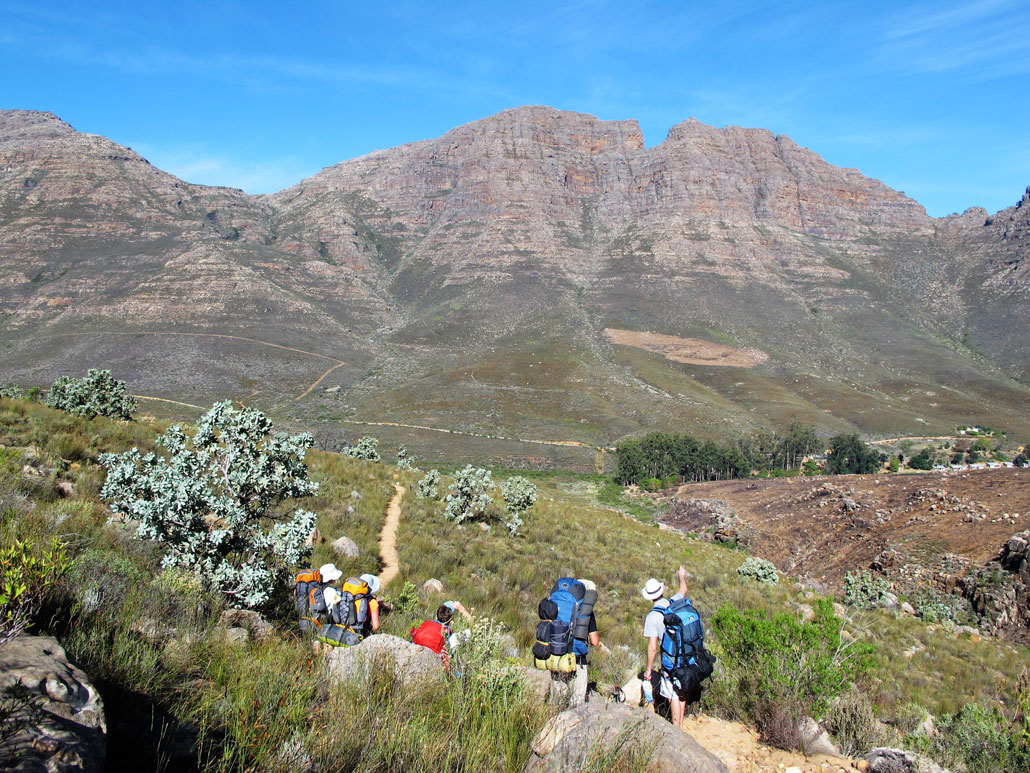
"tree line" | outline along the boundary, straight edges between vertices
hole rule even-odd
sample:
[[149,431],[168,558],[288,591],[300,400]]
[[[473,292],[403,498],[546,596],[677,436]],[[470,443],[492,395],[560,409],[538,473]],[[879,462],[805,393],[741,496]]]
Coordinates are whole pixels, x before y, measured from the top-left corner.
[[[805,464],[805,472],[814,473],[818,469],[813,461],[805,462],[806,457],[822,447],[813,429],[794,422],[784,431],[776,433],[762,432],[755,435],[726,442],[699,439],[686,434],[653,433],[624,441],[616,448],[615,480],[622,485],[634,484],[653,487],[655,483],[694,482],[743,478],[758,474],[797,471]],[[856,434],[842,434],[831,439],[824,470],[832,474],[868,473],[877,471],[883,460],[880,453],[863,443]]]

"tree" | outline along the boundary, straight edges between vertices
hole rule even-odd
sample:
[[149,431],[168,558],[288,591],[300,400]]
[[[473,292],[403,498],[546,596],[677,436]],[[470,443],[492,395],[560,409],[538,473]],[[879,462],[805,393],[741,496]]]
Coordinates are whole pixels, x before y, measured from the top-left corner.
[[484,515],[491,502],[489,490],[493,487],[492,476],[489,470],[468,465],[457,474],[445,501],[444,517],[458,523]]
[[436,499],[439,495],[438,487],[441,477],[439,470],[435,469],[431,469],[423,478],[418,481],[417,488],[417,496],[421,499]]
[[1030,465],[1030,458],[1026,452],[1022,452],[1013,459],[1013,464],[1017,467],[1025,467]]
[[517,536],[523,523],[522,515],[535,504],[537,496],[536,486],[526,478],[519,476],[513,476],[506,481],[502,488],[502,496],[505,501],[509,517],[506,525],[511,536]]
[[915,455],[910,458],[908,464],[911,469],[924,470],[928,470],[932,469],[934,462],[934,454],[930,447],[924,447]]
[[49,391],[46,402],[48,406],[64,410],[72,414],[90,419],[98,415],[129,420],[139,405],[134,397],[127,393],[125,382],[114,379],[110,370],[90,369],[86,377],[82,378],[61,377],[54,381]]
[[316,523],[316,514],[295,507],[291,500],[316,494],[319,485],[308,480],[304,457],[314,440],[309,433],[294,436],[272,431],[272,422],[255,408],[235,408],[230,401],[216,403],[200,420],[192,439],[178,426],[173,426],[157,441],[168,453],[141,455],[137,447],[122,454],[103,454],[99,461],[109,470],[101,495],[110,502],[112,510],[139,522],[137,536],[165,543],[168,548],[161,565],[192,570],[235,603],[250,608],[265,602],[278,582],[310,551],[307,541]]
[[830,474],[866,474],[876,472],[879,468],[879,453],[862,442],[856,434],[842,434],[831,439],[830,444],[831,448],[827,457],[826,468]]
[[397,468],[403,470],[409,470],[413,467],[411,459],[408,454],[406,447],[402,445],[398,448],[397,455]]
[[356,444],[344,449],[340,453],[342,455],[373,462],[380,462],[381,458],[378,449],[378,439],[367,435],[360,437]]

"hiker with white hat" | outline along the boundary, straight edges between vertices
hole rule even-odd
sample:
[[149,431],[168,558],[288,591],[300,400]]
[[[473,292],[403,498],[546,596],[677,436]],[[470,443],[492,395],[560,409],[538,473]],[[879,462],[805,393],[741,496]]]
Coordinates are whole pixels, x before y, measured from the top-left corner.
[[381,586],[379,578],[375,575],[368,573],[361,575],[359,579],[368,585],[368,616],[363,625],[362,635],[368,635],[379,630],[380,622],[380,603],[374,594],[378,592]]
[[[688,591],[685,566],[680,566],[678,571],[679,591],[669,599],[664,598],[666,588],[664,583],[654,578],[648,579],[641,591],[642,596],[652,604],[652,608],[645,618],[643,634],[648,641],[646,667],[643,677],[645,683],[650,683],[653,690],[670,703],[672,721],[675,726],[681,727],[686,705],[686,697],[661,670],[661,660],[659,656],[659,647],[665,632],[665,609],[675,600],[686,598]],[[658,658],[657,667],[655,662]]]

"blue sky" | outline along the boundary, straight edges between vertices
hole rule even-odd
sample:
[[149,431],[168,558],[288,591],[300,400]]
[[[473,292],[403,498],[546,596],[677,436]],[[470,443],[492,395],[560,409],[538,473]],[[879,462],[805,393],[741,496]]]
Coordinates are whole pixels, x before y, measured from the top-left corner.
[[915,198],[937,217],[978,204],[993,212],[1016,202],[1030,181],[1030,4],[1025,0],[982,0],[978,2],[641,2],[416,2],[358,3],[346,0],[132,3],[0,0],[0,107],[49,110],[83,131],[101,134],[143,153],[152,163],[192,182],[238,186],[254,194],[282,189],[334,163],[377,149],[440,135],[452,127],[522,104],[543,104],[612,119],[637,118],[649,146],[661,142],[672,125],[693,116],[709,124],[760,127],[788,135],[835,164],[856,168]]

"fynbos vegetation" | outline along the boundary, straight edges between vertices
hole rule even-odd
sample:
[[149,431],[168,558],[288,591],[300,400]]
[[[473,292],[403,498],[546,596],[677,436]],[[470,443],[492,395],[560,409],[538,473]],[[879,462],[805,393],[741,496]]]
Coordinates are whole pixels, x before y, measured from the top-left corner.
[[303,456],[313,442],[310,435],[272,434],[272,423],[257,409],[236,409],[229,401],[217,404],[201,418],[192,439],[180,426],[173,426],[158,441],[167,454],[141,453],[135,448],[120,455],[104,454],[100,461],[109,471],[102,493],[113,511],[139,522],[138,535],[167,545],[163,566],[181,567],[195,572],[235,603],[250,607],[263,603],[307,552],[306,541],[315,525],[316,514],[293,507],[291,500],[316,494],[318,485],[308,480]]

